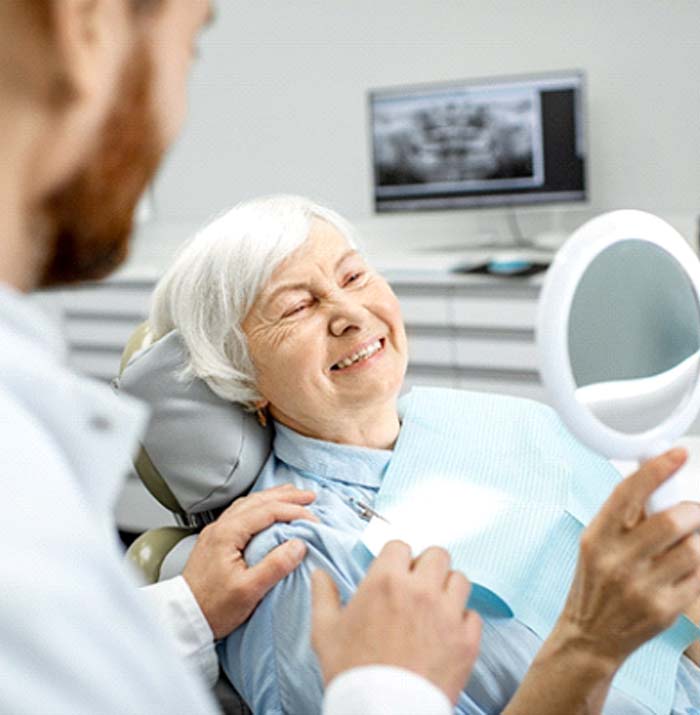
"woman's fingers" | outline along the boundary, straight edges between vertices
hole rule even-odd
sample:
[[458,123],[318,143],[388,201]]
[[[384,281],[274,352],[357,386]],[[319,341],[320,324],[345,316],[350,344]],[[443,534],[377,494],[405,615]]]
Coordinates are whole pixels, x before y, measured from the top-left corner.
[[660,556],[655,559],[653,563],[651,576],[655,586],[660,587],[676,584],[694,573],[700,569],[700,534],[692,533]]
[[564,631],[568,629],[579,639],[581,632],[589,643],[593,644],[599,655],[618,666],[631,652],[669,626],[681,612],[691,605],[700,591],[700,538],[693,533],[700,527],[700,504],[683,503],[649,518],[645,517],[644,509],[649,496],[685,462],[688,454],[682,449],[674,449],[648,462],[620,484],[582,535],[576,572],[563,615]]
[[632,556],[636,558],[643,558],[661,555],[679,542],[700,529],[700,504],[693,502],[683,502],[662,512],[652,515],[631,532],[627,538]]
[[700,597],[700,569],[696,569],[695,571],[689,574],[681,581],[675,584],[673,590],[671,598],[673,598],[675,609],[679,613],[685,610]]
[[682,448],[674,448],[642,465],[638,471],[624,479],[616,488],[603,506],[598,516],[594,521],[595,527],[602,534],[613,535],[634,528],[643,517],[646,503],[655,490],[675,473],[687,459],[687,451]]

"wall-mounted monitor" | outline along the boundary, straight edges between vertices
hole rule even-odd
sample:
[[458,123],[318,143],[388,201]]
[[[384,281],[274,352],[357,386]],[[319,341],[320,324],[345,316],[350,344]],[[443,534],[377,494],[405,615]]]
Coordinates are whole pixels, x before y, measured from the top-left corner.
[[497,78],[370,91],[369,97],[373,158],[375,207],[377,211],[393,211],[495,206],[586,200],[586,153],[583,72],[572,71],[514,78]]

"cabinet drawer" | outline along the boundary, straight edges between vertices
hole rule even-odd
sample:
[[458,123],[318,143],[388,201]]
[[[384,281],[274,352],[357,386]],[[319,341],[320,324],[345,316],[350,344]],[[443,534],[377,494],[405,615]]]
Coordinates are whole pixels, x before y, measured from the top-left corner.
[[412,387],[416,386],[437,387],[456,388],[458,385],[458,379],[455,373],[451,371],[442,371],[426,369],[424,370],[413,370],[409,367],[402,389],[402,394],[409,392]]
[[450,322],[448,297],[440,295],[433,296],[423,295],[400,295],[399,298],[404,322],[409,326],[445,326]]
[[115,319],[106,321],[86,318],[70,318],[64,323],[68,341],[71,346],[81,346],[85,347],[94,346],[122,351],[131,335],[138,324],[138,320],[121,320]]
[[448,336],[444,336],[427,334],[413,334],[409,332],[408,338],[409,356],[409,365],[419,364],[424,365],[451,366],[455,365],[455,358],[454,343]]
[[60,300],[65,312],[69,315],[81,315],[128,316],[143,320],[148,314],[150,307],[151,289],[137,289],[111,287],[103,287],[87,288],[78,290],[64,291],[60,292]]
[[460,296],[455,296],[453,300],[453,319],[454,325],[465,328],[504,329],[534,331],[537,308],[537,302],[533,299],[476,298]]
[[534,343],[515,338],[505,338],[493,336],[475,337],[466,337],[460,336],[455,339],[456,364],[460,367],[475,368],[502,369],[537,373],[537,351]]

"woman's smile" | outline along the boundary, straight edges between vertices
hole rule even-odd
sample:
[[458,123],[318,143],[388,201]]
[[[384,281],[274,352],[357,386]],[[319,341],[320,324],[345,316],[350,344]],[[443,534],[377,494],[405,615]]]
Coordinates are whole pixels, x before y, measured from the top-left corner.
[[375,363],[383,354],[385,343],[385,338],[374,338],[356,347],[352,352],[331,366],[331,371],[335,374],[342,374],[350,372],[355,372],[368,366]]

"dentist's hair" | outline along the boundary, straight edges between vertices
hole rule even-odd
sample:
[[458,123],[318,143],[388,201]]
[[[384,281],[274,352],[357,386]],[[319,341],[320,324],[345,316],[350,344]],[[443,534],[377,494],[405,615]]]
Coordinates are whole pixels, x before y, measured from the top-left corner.
[[152,340],[156,340],[173,330],[178,330],[186,348],[187,360],[180,374],[181,379],[201,378],[219,396],[252,409],[262,397],[257,389],[255,370],[249,354],[247,341],[241,325],[260,292],[277,266],[307,240],[313,220],[321,220],[335,227],[354,249],[356,244],[351,225],[337,213],[302,197],[282,195],[255,199],[238,204],[205,227],[183,246],[155,289],[149,318]]

